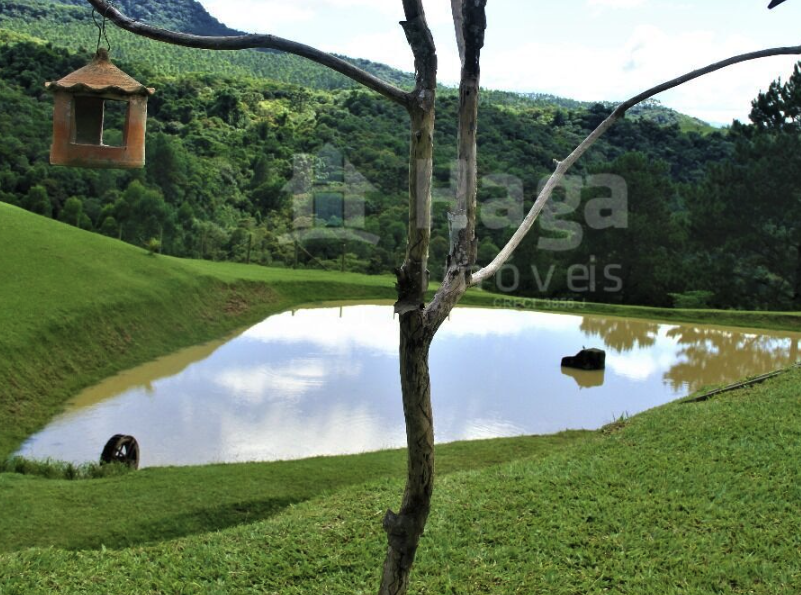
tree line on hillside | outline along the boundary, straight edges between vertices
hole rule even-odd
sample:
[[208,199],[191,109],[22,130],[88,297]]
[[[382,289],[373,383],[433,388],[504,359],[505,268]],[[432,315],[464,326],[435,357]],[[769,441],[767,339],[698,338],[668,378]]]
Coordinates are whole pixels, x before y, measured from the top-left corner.
[[[88,55],[4,35],[0,47],[0,125],[5,133],[0,148],[0,199],[65,223],[142,246],[156,239],[164,253],[185,257],[251,262],[274,266],[342,268],[375,274],[393,271],[405,243],[408,138],[402,110],[366,92],[355,90],[323,91],[245,77],[200,76],[160,77],[127,63],[120,66],[159,90],[150,103],[147,168],[136,171],[62,169],[48,166],[52,103],[42,84],[85,65]],[[514,256],[515,269],[501,275],[500,285],[516,294],[556,298],[566,297],[627,304],[801,309],[800,151],[801,69],[785,83],[776,82],[755,100],[749,124],[706,135],[642,119],[621,122],[585,159],[577,173],[583,176],[617,175],[627,183],[626,226],[598,230],[586,224],[586,214],[602,190],[584,186],[577,203],[566,210],[564,196]],[[516,226],[515,215],[534,201],[541,178],[552,171],[553,159],[564,155],[610,112],[603,104],[572,110],[557,106],[489,103],[482,107],[479,133],[482,219],[487,226],[479,250],[479,265],[503,246]],[[438,165],[431,267],[435,279],[447,256],[449,241],[447,210],[453,184],[451,166]],[[439,107],[435,162],[439,165],[454,159],[457,97],[444,93]],[[568,250],[543,249],[543,240],[567,240],[578,232],[582,240]],[[300,192],[298,164],[305,164],[314,177]]]

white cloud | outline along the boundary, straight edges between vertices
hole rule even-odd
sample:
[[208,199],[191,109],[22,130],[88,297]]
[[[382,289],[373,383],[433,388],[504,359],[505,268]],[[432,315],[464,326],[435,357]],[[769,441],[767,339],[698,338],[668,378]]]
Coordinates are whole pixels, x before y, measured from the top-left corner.
[[215,17],[229,27],[249,32],[262,33],[270,32],[274,26],[286,23],[308,21],[314,18],[316,13],[312,7],[301,3],[289,3],[278,0],[203,0],[204,7]]
[[[486,51],[483,65],[484,83],[488,87],[520,91],[542,91],[585,101],[606,100],[623,100],[664,81],[729,56],[751,51],[761,46],[745,36],[719,34],[709,31],[701,30],[670,34],[653,25],[640,25],[618,46],[600,47],[583,43],[566,42],[560,46],[530,42],[500,52]],[[746,117],[751,100],[775,75],[777,65],[784,64],[789,73],[796,58],[788,57],[758,61],[734,67],[687,84],[660,97],[667,105],[713,122],[728,123],[735,117]]]
[[[719,8],[652,0],[578,0],[558,6],[521,4],[511,0],[494,0],[488,8],[489,27],[482,62],[482,85],[488,88],[527,92],[544,92],[587,101],[625,99],[661,81],[735,54],[783,43],[782,38],[788,36],[786,21],[777,21],[763,6],[728,8],[718,1]],[[278,0],[201,0],[211,13],[230,26],[250,31],[273,33],[341,54],[381,62],[408,72],[413,70],[413,58],[398,22],[404,18],[400,0],[295,0],[291,3]],[[659,98],[668,106],[712,122],[727,123],[736,117],[746,120],[752,99],[778,75],[790,72],[796,57],[765,59],[732,68],[664,94]],[[438,49],[440,80],[448,85],[458,82],[459,64],[448,0],[428,0],[425,5]],[[542,23],[559,24],[565,35],[556,35]]]

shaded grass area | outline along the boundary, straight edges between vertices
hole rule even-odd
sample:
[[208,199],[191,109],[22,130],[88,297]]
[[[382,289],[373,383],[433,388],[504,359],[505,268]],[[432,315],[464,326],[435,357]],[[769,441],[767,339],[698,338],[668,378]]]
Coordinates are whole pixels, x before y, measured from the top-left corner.
[[[543,595],[622,593],[649,595],[725,594],[788,595],[801,592],[801,538],[796,527],[801,514],[801,371],[796,370],[760,385],[695,405],[670,404],[626,420],[613,431],[538,456],[439,477],[432,513],[413,575],[412,592],[428,594],[475,593]],[[33,549],[0,555],[0,590],[9,593],[83,592],[90,593],[140,592],[310,594],[371,594],[376,587],[386,542],[379,524],[386,508],[397,504],[402,482],[398,479],[380,479],[366,485],[356,485],[287,508],[267,519],[220,531],[144,546],[119,550],[70,552],[57,549]]]
[[[405,450],[392,450],[351,456],[324,457],[287,462],[145,469],[135,473],[90,481],[49,480],[34,476],[0,474],[0,552],[35,546],[55,546],[67,549],[120,548],[212,531],[268,518],[290,506],[348,486],[387,477],[403,477],[405,470]],[[437,447],[437,470],[442,476],[458,471],[478,469],[520,458],[545,455],[575,442],[592,438],[597,434],[589,432],[567,432],[553,436],[526,437],[445,444]]]

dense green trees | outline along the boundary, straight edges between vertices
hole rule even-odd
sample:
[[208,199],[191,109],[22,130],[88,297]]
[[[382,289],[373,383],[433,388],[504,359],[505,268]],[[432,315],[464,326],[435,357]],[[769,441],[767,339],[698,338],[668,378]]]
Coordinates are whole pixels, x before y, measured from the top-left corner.
[[736,126],[733,132],[736,150],[732,158],[710,169],[708,176],[696,189],[688,202],[698,261],[699,284],[715,293],[715,302],[724,305],[738,304],[757,308],[778,307],[801,310],[801,169],[801,67],[797,66],[787,83],[775,82],[753,102],[750,126]]
[[[336,217],[304,219],[297,211],[298,164],[311,163],[310,201],[327,196],[364,210],[359,229],[376,242],[346,242],[348,268],[373,273],[391,271],[406,237],[407,141],[402,109],[360,90],[322,91],[252,78],[203,75],[164,77],[127,63],[120,66],[158,89],[150,104],[147,167],[141,171],[100,171],[53,168],[47,164],[52,104],[42,85],[83,65],[89,54],[77,55],[0,30],[0,124],[4,132],[0,150],[0,200],[141,246],[155,238],[167,254],[199,258],[230,259],[283,266],[340,268],[343,245],[338,234],[321,234],[315,225],[346,225],[342,206]],[[579,204],[540,223],[513,259],[517,270],[504,272],[501,287],[529,295],[649,304],[698,303],[726,307],[801,307],[801,200],[797,184],[801,170],[799,127],[801,68],[788,81],[775,83],[754,102],[751,125],[735,125],[730,133],[683,132],[678,123],[660,124],[650,117],[623,120],[583,161],[577,175],[616,174],[627,182],[627,228],[594,229],[586,220],[588,205],[606,190],[582,186]],[[567,153],[610,108],[603,105],[572,107],[491,92],[482,107],[480,144],[481,264],[506,241],[535,196],[542,177],[551,172],[553,159]],[[431,268],[444,267],[449,240],[447,206],[453,195],[452,167],[441,165],[437,169]],[[457,97],[443,89],[435,149],[437,164],[453,160]],[[573,234],[579,225],[582,240],[568,251],[542,249],[542,241]],[[359,172],[348,197],[342,195],[347,172]],[[294,250],[298,224],[305,221],[300,246]]]

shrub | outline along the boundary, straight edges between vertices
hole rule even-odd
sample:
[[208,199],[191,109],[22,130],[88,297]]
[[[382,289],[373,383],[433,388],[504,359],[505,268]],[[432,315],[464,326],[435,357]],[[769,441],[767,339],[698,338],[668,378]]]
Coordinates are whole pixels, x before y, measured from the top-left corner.
[[27,459],[22,457],[12,457],[0,463],[0,473],[13,473],[43,477],[49,479],[76,480],[95,479],[118,476],[133,471],[126,465],[115,463],[101,465],[97,463],[86,463],[78,465],[71,463],[48,459],[40,461]]
[[696,290],[683,293],[671,293],[669,294],[673,301],[674,308],[683,309],[706,309],[710,308],[710,302],[714,297],[714,293],[710,291],[700,290]]
[[148,251],[151,256],[154,256],[161,251],[161,243],[157,238],[152,238],[145,243],[145,247]]

